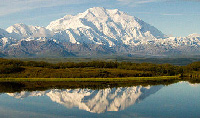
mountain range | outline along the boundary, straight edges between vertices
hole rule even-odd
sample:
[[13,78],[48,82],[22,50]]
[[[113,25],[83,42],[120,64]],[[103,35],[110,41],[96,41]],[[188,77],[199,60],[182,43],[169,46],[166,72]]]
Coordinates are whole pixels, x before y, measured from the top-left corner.
[[71,15],[67,15],[60,19],[51,22],[47,27],[33,26],[26,25],[22,23],[11,26],[6,29],[0,29],[0,57],[58,57],[81,56],[111,55],[117,55],[134,56],[138,55],[145,56],[157,56],[198,55],[200,54],[200,35],[196,34],[192,34],[186,37],[170,37],[164,34],[160,31],[154,27],[138,18],[127,14],[123,12],[116,9],[111,10],[100,7],[95,7],[86,10],[86,11],[73,16]]

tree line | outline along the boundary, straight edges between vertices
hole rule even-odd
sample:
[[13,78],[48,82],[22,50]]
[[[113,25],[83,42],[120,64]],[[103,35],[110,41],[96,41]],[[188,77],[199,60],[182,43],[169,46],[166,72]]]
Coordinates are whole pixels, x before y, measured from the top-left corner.
[[[178,66],[170,64],[164,64],[142,63],[121,62],[113,61],[101,61],[79,62],[76,63],[74,62],[56,63],[56,64],[44,62],[45,61],[36,62],[38,61],[24,61],[13,59],[8,59],[0,58],[0,72],[1,76],[0,77],[8,77],[9,74],[12,74],[12,76],[16,76],[20,74],[20,78],[22,74],[31,75],[40,75],[40,76],[37,77],[51,77],[53,76],[47,76],[49,73],[49,75],[56,74],[52,77],[119,77],[134,76],[140,77],[153,76],[170,76],[179,75],[183,76],[186,73],[192,73],[193,71],[197,72],[200,71],[200,62],[195,62],[190,64],[186,66]],[[47,75],[41,75],[42,74],[40,73],[45,74]],[[82,75],[78,76],[78,75],[82,73]]]

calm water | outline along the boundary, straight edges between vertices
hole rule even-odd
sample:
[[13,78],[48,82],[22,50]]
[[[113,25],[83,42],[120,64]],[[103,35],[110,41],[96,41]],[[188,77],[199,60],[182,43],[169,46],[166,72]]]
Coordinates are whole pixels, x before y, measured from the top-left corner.
[[200,84],[190,84],[187,82],[181,82],[173,84],[167,86],[163,85],[151,86],[139,86],[127,87],[111,88],[97,90],[87,89],[52,89],[44,91],[33,91],[31,92],[23,91],[15,93],[2,93],[0,96],[0,118],[30,118],[34,117],[41,118],[56,118],[54,117],[63,118],[69,117],[74,118],[81,118],[85,117],[90,118],[98,117],[100,118],[104,117],[117,118],[130,118],[134,117],[143,118],[152,118],[161,117],[166,118],[170,117],[174,118],[194,118],[200,117]]

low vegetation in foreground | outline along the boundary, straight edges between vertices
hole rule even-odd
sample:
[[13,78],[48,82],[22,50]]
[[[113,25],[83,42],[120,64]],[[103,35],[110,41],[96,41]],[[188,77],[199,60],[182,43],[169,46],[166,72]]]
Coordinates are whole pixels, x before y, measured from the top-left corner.
[[[55,78],[72,78],[70,79],[77,78],[113,78],[134,77],[143,77],[144,80],[146,76],[147,77],[151,77],[170,76],[175,76],[175,78],[180,77],[185,77],[183,76],[189,77],[198,78],[200,74],[200,62],[195,62],[185,66],[179,66],[168,64],[163,64],[141,63],[122,62],[106,61],[102,61],[80,62],[76,62],[78,63],[73,62],[57,63],[56,64],[44,62],[43,61],[39,62],[33,61],[22,61],[18,60],[6,59],[1,58],[0,61],[0,78]],[[126,78],[123,80],[128,79]]]

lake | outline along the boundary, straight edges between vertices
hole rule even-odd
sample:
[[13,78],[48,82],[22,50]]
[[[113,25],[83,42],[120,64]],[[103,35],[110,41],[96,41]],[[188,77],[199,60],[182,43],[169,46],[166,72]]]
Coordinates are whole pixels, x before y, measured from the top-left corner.
[[[93,117],[102,118],[134,118],[166,118],[170,117],[175,118],[196,118],[200,117],[200,84],[192,84],[188,82],[179,82],[168,85],[154,85],[140,86],[142,85],[127,87],[119,87],[98,89],[76,88],[72,89],[60,88],[51,88],[44,90],[33,89],[28,91],[24,90],[20,90],[13,87],[8,84],[6,87],[12,87],[12,92],[11,90],[7,92],[2,91],[0,97],[0,118],[56,118],[64,118],[68,117],[73,118],[95,118]],[[7,88],[2,88],[3,91]]]

